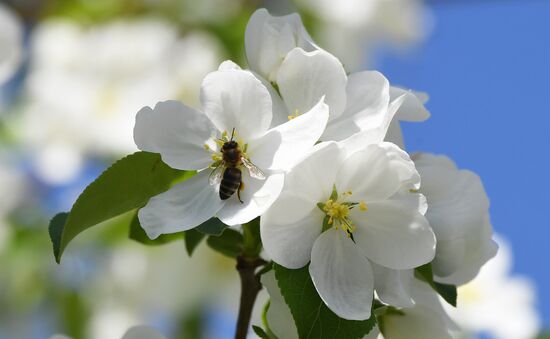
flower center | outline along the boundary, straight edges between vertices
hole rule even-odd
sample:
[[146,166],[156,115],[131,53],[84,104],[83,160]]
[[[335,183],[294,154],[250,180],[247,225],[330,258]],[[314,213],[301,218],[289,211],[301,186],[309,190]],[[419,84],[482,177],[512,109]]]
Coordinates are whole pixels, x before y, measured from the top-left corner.
[[243,145],[241,149],[239,146],[239,152],[242,157],[248,159],[247,153],[248,144],[243,142],[242,138],[239,138],[236,131],[234,129],[230,134],[226,131],[222,132],[221,137],[213,140],[216,146],[217,147],[212,147],[207,143],[204,144],[204,149],[211,154],[212,163],[208,166],[211,168],[215,168],[221,165],[223,161],[223,153],[222,149],[223,145],[234,140],[238,146]]
[[334,184],[332,193],[329,199],[323,202],[318,203],[318,207],[326,214],[323,224],[323,232],[333,226],[336,229],[340,229],[345,232],[348,237],[352,237],[352,233],[356,230],[356,226],[350,218],[350,211],[357,206],[358,206],[361,211],[367,211],[367,206],[364,201],[354,202],[350,199],[353,194],[352,191],[347,191],[339,195]]

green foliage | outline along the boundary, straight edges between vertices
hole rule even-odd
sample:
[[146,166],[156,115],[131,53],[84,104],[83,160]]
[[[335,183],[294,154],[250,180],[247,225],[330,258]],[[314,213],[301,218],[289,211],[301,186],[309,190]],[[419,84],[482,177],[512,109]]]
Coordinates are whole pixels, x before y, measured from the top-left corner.
[[258,337],[264,339],[271,339],[269,335],[261,328],[261,327],[254,325],[252,326],[253,330]]
[[129,229],[129,238],[145,245],[154,246],[163,245],[170,242],[178,240],[182,240],[184,237],[184,232],[180,232],[171,234],[165,234],[161,235],[155,239],[150,239],[140,225],[137,211],[132,218]]
[[279,265],[274,264],[275,275],[282,294],[292,313],[298,332],[300,338],[313,338],[317,339],[330,338],[345,338],[350,339],[361,338],[369,333],[376,326],[376,321],[374,314],[370,319],[363,321],[354,321],[342,319],[336,315],[323,303],[314,286],[309,274],[308,266],[300,269],[287,269]]
[[[186,172],[173,169],[164,164],[158,154],[143,152],[137,152],[118,161],[105,171],[92,183],[86,188],[76,201],[68,215],[56,215],[50,223],[50,236],[53,243],[55,259],[59,263],[62,254],[69,242],[81,232],[93,226],[129,211],[143,207],[151,197],[165,191],[174,183],[192,176],[194,172]],[[61,223],[65,218],[65,224]]]
[[260,234],[260,218],[257,218],[242,226],[243,232],[243,253],[246,257],[253,258],[257,258],[261,252],[262,246]]
[[191,257],[194,251],[202,241],[204,238],[206,236],[202,233],[194,229],[186,231],[185,232],[185,244],[188,255]]
[[439,283],[434,281],[432,268],[431,263],[415,268],[415,277],[426,282],[446,301],[452,306],[456,307],[457,303],[457,290],[456,286],[452,285],[445,284]]
[[239,232],[232,229],[226,228],[220,236],[208,236],[207,243],[209,247],[222,254],[229,257],[235,258],[242,253],[243,249],[243,236]]

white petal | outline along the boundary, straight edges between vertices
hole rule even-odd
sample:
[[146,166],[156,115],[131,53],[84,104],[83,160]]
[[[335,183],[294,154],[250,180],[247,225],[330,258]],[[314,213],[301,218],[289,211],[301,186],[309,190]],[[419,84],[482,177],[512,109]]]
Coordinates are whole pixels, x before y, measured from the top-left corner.
[[430,116],[429,111],[425,108],[424,104],[428,99],[427,94],[420,92],[415,92],[411,90],[408,90],[393,86],[390,89],[390,95],[392,100],[397,98],[402,95],[405,95],[405,99],[403,103],[399,109],[396,114],[396,119],[404,121],[422,121],[427,120]]
[[414,302],[411,297],[411,289],[410,284],[413,277],[413,270],[394,270],[372,263],[371,263],[374,275],[375,290],[379,298],[383,303],[397,307],[404,308],[408,308],[413,306]]
[[373,71],[367,71],[352,74],[348,76],[346,91],[347,98],[345,111],[341,116],[331,121],[322,137],[323,140],[332,140],[339,141],[345,139],[358,132],[379,127],[384,123],[386,114],[388,114],[389,96],[389,82],[381,73]]
[[268,91],[256,77],[251,72],[240,70],[228,69],[223,71],[218,71],[208,74],[203,81],[201,88],[201,101],[205,113],[219,131],[226,131],[230,134],[234,127],[239,138],[243,138],[245,141],[256,138],[264,134],[270,126],[272,117],[272,102]]
[[391,160],[391,165],[398,174],[400,180],[407,189],[414,189],[416,190],[420,188],[421,179],[420,175],[416,169],[414,162],[411,159],[408,153],[404,151],[396,145],[388,142],[384,142],[378,145],[387,151],[388,156]]
[[138,214],[140,223],[150,239],[154,239],[162,234],[174,233],[191,229],[199,225],[214,216],[223,205],[223,201],[219,197],[216,187],[209,185],[208,178],[210,171],[204,170],[187,180],[173,187],[169,190],[150,199],[146,206],[140,209]]
[[390,124],[386,133],[385,140],[384,138],[385,141],[393,143],[397,145],[401,148],[404,149],[405,147],[402,129],[399,120],[395,119],[393,119]]
[[272,107],[273,117],[271,123],[271,127],[275,127],[288,121],[288,113],[286,105],[283,101],[277,90],[276,91],[272,84],[263,77],[257,73],[252,72],[257,79],[259,79],[266,88],[270,94],[272,102]]
[[296,48],[288,53],[279,70],[277,77],[277,82],[281,95],[291,114],[297,113],[302,114],[310,110],[313,106],[317,104],[322,97],[325,96],[325,101],[330,110],[330,116],[329,120],[334,119],[341,115],[346,105],[346,89],[347,77],[343,67],[337,58],[325,51],[319,50],[311,52],[307,52],[300,48]]
[[204,145],[215,133],[215,128],[204,114],[176,101],[158,102],[154,109],[147,107],[142,108],[136,115],[136,123],[134,129],[134,141],[140,150],[161,154],[162,159],[165,163],[174,168],[188,170],[196,170],[206,168],[211,161],[210,154],[204,149]]
[[332,228],[321,234],[313,246],[311,261],[309,269],[313,282],[320,296],[327,306],[339,317],[350,320],[367,320],[371,315],[371,306],[373,298],[373,273],[369,262],[353,242],[345,233]]
[[328,120],[328,106],[321,100],[310,111],[270,130],[262,137],[253,143],[250,141],[248,154],[255,164],[266,169],[279,169],[288,170],[314,146],[323,132]]
[[249,66],[253,71],[257,72],[270,81],[275,81],[280,64],[290,50],[296,47],[300,47],[309,51],[317,49],[303,26],[299,15],[295,14],[279,17],[271,16],[266,9],[258,9],[251,17],[247,25],[245,35],[245,42],[246,54]]
[[337,175],[336,182],[336,186],[339,192],[353,191],[353,193],[350,199],[356,202],[363,200],[366,202],[386,200],[398,191],[402,184],[397,170],[399,167],[393,165],[387,151],[378,145],[369,145],[365,150],[357,152],[348,157],[343,163]]
[[283,266],[294,269],[304,267],[310,260],[312,246],[322,230],[324,214],[318,208],[316,204],[292,193],[286,191],[281,194],[277,200],[265,214],[261,218],[261,235],[263,244],[267,253],[274,261]]
[[225,60],[219,65],[218,70],[218,71],[235,70],[242,70],[242,68],[231,60]]
[[387,132],[391,121],[394,117],[395,113],[402,103],[405,97],[401,96],[390,103],[388,108],[388,112],[383,116],[385,117],[384,121],[380,126],[368,129],[355,134],[348,138],[339,142],[341,146],[346,152],[348,155],[356,152],[371,144],[378,144],[384,141]]
[[242,172],[242,180],[244,184],[244,189],[241,193],[242,204],[237,198],[236,193],[232,197],[228,199],[225,205],[218,213],[218,218],[226,224],[232,226],[246,223],[263,214],[273,203],[279,196],[284,185],[284,174],[281,173],[268,175],[265,180],[259,180],[250,177],[247,170],[243,167]]
[[342,158],[342,154],[336,143],[330,142],[317,144],[286,176],[285,181],[285,191],[288,190],[315,204],[326,201],[331,195],[337,172],[341,164]]
[[446,157],[436,157],[425,154],[416,157],[417,167],[422,179],[421,192],[427,197],[429,208],[426,216],[430,222],[439,240],[443,241],[451,239],[462,238],[469,232],[477,232],[482,226],[489,207],[489,201],[480,178],[473,172],[466,170],[460,170],[449,166],[453,163],[440,158]]
[[352,209],[351,218],[358,227],[353,234],[356,242],[363,250],[369,259],[378,264],[389,268],[401,270],[415,268],[433,260],[435,253],[435,236],[426,218],[416,210],[412,209],[405,203],[395,200],[388,200],[383,202],[375,202],[368,204],[368,211],[362,211],[358,209]]
[[269,307],[266,314],[267,322],[271,331],[279,338],[292,339],[298,339],[298,333],[291,312],[282,295],[276,280],[274,269],[269,271],[261,276],[261,283],[267,289],[270,298],[269,303]]

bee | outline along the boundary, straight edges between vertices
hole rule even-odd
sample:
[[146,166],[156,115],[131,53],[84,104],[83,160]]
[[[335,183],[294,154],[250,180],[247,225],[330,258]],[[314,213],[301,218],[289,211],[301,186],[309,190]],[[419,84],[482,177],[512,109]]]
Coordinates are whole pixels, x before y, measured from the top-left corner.
[[[244,189],[244,184],[242,181],[242,175],[241,166],[246,167],[250,176],[256,179],[263,180],[266,178],[264,173],[249,160],[241,149],[237,141],[233,140],[235,129],[233,129],[230,139],[225,138],[219,140],[223,143],[221,149],[222,156],[220,161],[213,169],[209,177],[209,181],[210,185],[220,184],[219,191],[220,200],[228,200],[236,191],[239,202],[243,203],[240,196],[240,192]],[[245,149],[246,152],[246,144]]]

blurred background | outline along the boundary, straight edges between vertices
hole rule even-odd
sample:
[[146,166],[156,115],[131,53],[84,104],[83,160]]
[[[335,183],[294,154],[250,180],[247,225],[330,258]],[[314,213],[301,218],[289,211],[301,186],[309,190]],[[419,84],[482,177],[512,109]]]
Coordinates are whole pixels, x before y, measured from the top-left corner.
[[[549,1],[541,0],[293,0],[201,0],[0,0],[0,339],[45,339],[57,333],[76,338],[119,339],[129,326],[147,323],[171,338],[232,338],[238,304],[239,284],[233,261],[200,245],[191,261],[180,240],[161,246],[145,246],[128,238],[128,231],[118,219],[83,233],[69,247],[60,266],[55,263],[47,230],[48,220],[59,211],[68,211],[81,191],[113,161],[136,150],[132,137],[134,114],[143,106],[174,98],[196,107],[201,79],[227,58],[246,66],[243,38],[247,20],[256,8],[265,7],[275,14],[301,13],[304,23],[318,44],[340,58],[349,72],[371,68],[382,71],[393,84],[428,92],[431,117],[426,123],[403,125],[407,150],[449,155],[459,166],[479,173],[491,200],[492,223],[503,250],[482,271],[478,279],[459,290],[459,308],[456,315],[464,330],[460,338],[535,338],[550,323],[550,275],[545,261],[550,230],[545,215],[550,209],[549,182],[550,111],[544,101],[550,87]],[[262,294],[256,308],[259,314],[268,297]],[[474,309],[488,316],[469,319]],[[252,323],[262,322],[257,314]]]

